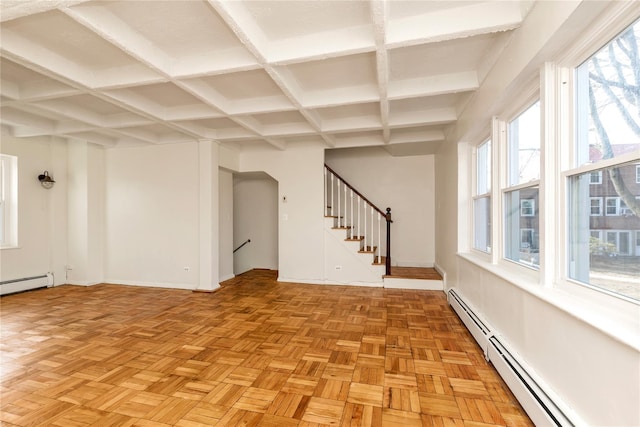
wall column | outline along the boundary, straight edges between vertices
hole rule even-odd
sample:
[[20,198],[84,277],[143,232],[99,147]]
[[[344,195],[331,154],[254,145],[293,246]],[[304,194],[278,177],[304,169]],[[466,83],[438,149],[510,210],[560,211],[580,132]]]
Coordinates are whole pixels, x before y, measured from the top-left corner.
[[199,277],[197,291],[214,291],[220,288],[219,281],[219,155],[219,147],[217,143],[209,140],[200,140],[198,144],[199,170]]

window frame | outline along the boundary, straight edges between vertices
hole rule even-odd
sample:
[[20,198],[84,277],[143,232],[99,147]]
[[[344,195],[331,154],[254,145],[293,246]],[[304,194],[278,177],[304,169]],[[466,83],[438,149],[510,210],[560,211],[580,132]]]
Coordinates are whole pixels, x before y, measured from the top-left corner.
[[[542,166],[543,141],[544,135],[540,133],[540,142],[539,146],[540,156],[539,175],[538,179],[522,183],[510,184],[512,173],[510,162],[512,143],[508,130],[511,123],[537,104],[539,104],[540,111],[539,126],[543,124],[542,100],[540,87],[536,84],[531,87],[527,96],[523,98],[523,102],[518,104],[519,108],[508,112],[504,117],[500,131],[502,138],[501,145],[504,149],[500,157],[501,164],[500,189],[501,208],[499,217],[501,221],[500,225],[502,234],[501,238],[500,255],[501,262],[505,262],[509,265],[538,273],[540,269],[539,260],[537,265],[512,259],[508,257],[507,227],[510,222],[507,218],[508,213],[506,202],[508,195],[514,192],[529,189],[537,188],[539,201],[540,200],[541,180],[543,171]],[[541,234],[540,224],[542,223],[540,213],[538,217],[538,234]],[[536,217],[534,205],[534,215],[526,218]],[[511,240],[515,242],[515,236],[511,236]],[[518,232],[518,241],[520,241],[520,232]],[[543,241],[539,240],[539,246]]]
[[[531,198],[523,199],[521,197],[520,202],[520,216],[523,217],[534,217],[535,215],[535,199],[529,199]],[[529,208],[528,206],[528,211],[530,208],[530,212],[526,213],[524,213],[525,208],[524,206],[528,201],[530,204]]]
[[17,156],[5,154],[0,154],[0,233],[0,249],[9,249],[18,247],[18,160]]
[[[594,217],[603,216],[603,197],[595,196],[597,197],[589,197],[590,201],[590,215],[588,216]],[[598,213],[593,214],[593,207],[594,209],[593,201],[597,201],[598,203]]]
[[[601,185],[602,183],[602,171],[595,171],[590,174],[590,185]],[[593,177],[595,173],[597,177],[597,181],[593,181]]]
[[[493,157],[494,149],[494,145],[491,137],[487,137],[472,148],[472,188],[472,193],[470,210],[471,214],[471,219],[470,248],[479,253],[487,255],[491,255],[493,251],[493,235],[492,231],[494,227],[493,221],[494,213],[492,203],[493,199],[492,194],[494,170]],[[476,201],[487,198],[489,210],[488,220],[489,228],[487,250],[476,246]],[[482,147],[488,145],[488,157],[487,155],[488,176],[486,184],[486,192],[479,193],[480,180],[479,179],[480,169],[479,171],[480,150]]]

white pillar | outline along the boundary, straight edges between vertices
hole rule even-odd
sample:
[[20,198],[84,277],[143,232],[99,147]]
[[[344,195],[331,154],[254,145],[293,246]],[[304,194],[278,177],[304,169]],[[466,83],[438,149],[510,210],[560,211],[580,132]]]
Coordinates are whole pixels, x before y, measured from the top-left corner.
[[217,143],[209,140],[201,140],[198,145],[199,165],[199,278],[197,290],[207,292],[215,291],[220,288],[219,281],[219,177],[218,169],[219,165],[219,147]]

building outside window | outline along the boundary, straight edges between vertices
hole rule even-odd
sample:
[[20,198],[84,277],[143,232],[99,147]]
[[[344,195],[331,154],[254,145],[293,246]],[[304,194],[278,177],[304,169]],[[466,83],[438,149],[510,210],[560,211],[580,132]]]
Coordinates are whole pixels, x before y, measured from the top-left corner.
[[[508,186],[504,191],[504,257],[510,260],[536,268],[539,266],[539,220],[538,207],[540,168],[540,105],[539,101],[532,105],[508,124],[507,133],[507,160]],[[524,235],[527,239],[523,241]]]
[[593,184],[601,184],[602,182],[602,172],[600,171],[595,171],[597,172],[592,172],[590,176],[590,183]]
[[[640,174],[638,161],[640,157],[640,96],[632,95],[640,85],[640,23],[636,22],[576,68],[576,155],[574,165],[590,171],[569,174],[569,231],[568,235],[569,253],[568,278],[604,291],[640,301]],[[599,199],[604,199],[604,215],[596,215],[600,205]],[[593,185],[597,174],[601,185]]]

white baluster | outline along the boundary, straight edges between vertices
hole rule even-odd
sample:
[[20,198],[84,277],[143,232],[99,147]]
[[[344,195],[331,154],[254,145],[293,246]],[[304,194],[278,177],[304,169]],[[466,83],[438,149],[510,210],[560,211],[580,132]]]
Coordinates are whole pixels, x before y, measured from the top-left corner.
[[341,182],[340,179],[337,179],[337,211],[338,219],[337,223],[339,228],[341,225],[341,208],[340,199],[341,201],[340,192],[340,186]]
[[381,239],[381,216],[382,215],[378,214],[378,258],[379,256],[378,262],[381,262],[381,258],[380,256],[382,252]]
[[371,208],[371,240],[370,238],[371,244],[371,250],[373,250],[374,238],[374,210],[372,205]]
[[350,237],[353,237],[354,223],[355,223],[353,215],[353,205],[354,193],[352,188],[351,190],[350,197],[351,211],[351,215],[350,213],[351,219],[351,223],[350,221],[351,229]]
[[367,205],[364,201],[363,203],[364,215],[364,235],[363,233],[364,239],[364,248],[366,251],[367,243]]
[[324,215],[325,217],[327,214],[328,199],[327,196],[327,188],[328,184],[327,177],[327,170],[325,166],[324,171],[324,205],[323,209]]
[[344,184],[344,224],[342,225],[347,226],[348,224],[347,216],[348,210],[348,205],[347,200],[348,188],[345,182]]
[[362,234],[361,233],[361,218],[360,211],[361,199],[359,195],[358,194],[357,205],[357,211],[358,215],[357,220],[357,226],[358,234],[359,238]]
[[331,173],[331,216],[335,216],[334,209],[334,196],[333,198],[334,192],[334,175],[335,174]]

